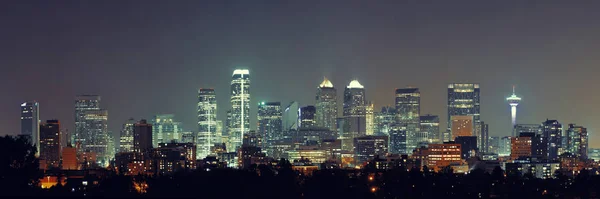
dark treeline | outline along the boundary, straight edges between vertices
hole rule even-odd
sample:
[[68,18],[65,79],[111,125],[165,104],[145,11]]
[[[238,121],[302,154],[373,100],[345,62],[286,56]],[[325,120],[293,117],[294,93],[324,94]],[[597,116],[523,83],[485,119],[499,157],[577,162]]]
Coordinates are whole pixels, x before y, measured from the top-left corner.
[[[499,166],[489,173],[476,169],[467,174],[455,174],[449,169],[439,173],[427,172],[428,169],[412,169],[400,168],[384,171],[368,168],[361,170],[319,170],[309,175],[294,171],[290,163],[282,160],[277,168],[260,165],[246,170],[220,169],[185,171],[166,176],[126,176],[113,173],[100,178],[92,176],[83,177],[90,184],[82,188],[81,181],[67,180],[64,186],[60,184],[49,189],[42,189],[37,184],[42,175],[34,166],[38,164],[35,159],[31,159],[30,152],[23,152],[18,148],[22,144],[28,144],[23,140],[5,137],[0,139],[0,144],[2,167],[0,179],[1,187],[0,195],[5,196],[58,197],[85,197],[126,198],[284,198],[290,199],[311,198],[598,198],[597,192],[600,188],[600,177],[583,169],[575,178],[569,178],[557,172],[553,179],[539,179],[529,175],[507,175]],[[26,151],[32,150],[25,147],[20,147]]]

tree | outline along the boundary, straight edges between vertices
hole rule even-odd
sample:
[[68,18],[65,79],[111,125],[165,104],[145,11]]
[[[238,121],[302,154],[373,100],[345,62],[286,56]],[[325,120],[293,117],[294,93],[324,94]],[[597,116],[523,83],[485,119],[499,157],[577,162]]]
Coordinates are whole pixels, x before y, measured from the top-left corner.
[[0,162],[0,185],[5,191],[0,192],[1,195],[12,195],[10,196],[30,194],[34,192],[31,191],[36,189],[40,179],[43,175],[39,169],[39,161],[35,156],[37,151],[36,147],[32,145],[28,138],[23,136],[16,137],[8,136],[0,137]]

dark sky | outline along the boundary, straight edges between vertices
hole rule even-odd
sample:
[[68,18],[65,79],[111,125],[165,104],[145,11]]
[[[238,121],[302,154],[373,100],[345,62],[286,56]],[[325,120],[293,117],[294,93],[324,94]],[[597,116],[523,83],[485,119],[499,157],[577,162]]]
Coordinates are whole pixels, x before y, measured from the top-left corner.
[[422,96],[421,113],[440,114],[442,122],[446,120],[446,86],[452,82],[475,82],[481,84],[481,119],[490,124],[490,134],[494,136],[510,135],[509,107],[505,100],[514,84],[523,100],[519,108],[518,123],[540,123],[547,118],[558,119],[562,124],[575,123],[588,127],[593,147],[600,147],[600,138],[594,134],[600,127],[597,116],[600,111],[599,77],[600,51],[600,1],[553,1],[438,1],[434,3],[427,1],[296,1],[283,3],[279,1],[55,1],[0,1],[0,124],[5,134],[19,133],[19,104],[25,100],[38,100],[41,105],[41,119],[60,119],[64,128],[73,129],[73,97],[78,94],[97,94],[102,96],[102,106],[109,110],[109,129],[116,133],[127,118],[148,118],[157,113],[174,113],[187,130],[196,130],[196,112],[197,88],[214,87],[217,93],[220,119],[229,106],[229,86],[232,71],[237,67],[245,67],[251,70],[251,100],[253,105],[260,101],[299,101],[301,105],[313,104],[316,88],[325,75],[330,78],[341,96],[344,87],[355,77],[367,88],[367,98],[376,104],[376,108],[393,103],[394,89],[410,85],[420,88]]

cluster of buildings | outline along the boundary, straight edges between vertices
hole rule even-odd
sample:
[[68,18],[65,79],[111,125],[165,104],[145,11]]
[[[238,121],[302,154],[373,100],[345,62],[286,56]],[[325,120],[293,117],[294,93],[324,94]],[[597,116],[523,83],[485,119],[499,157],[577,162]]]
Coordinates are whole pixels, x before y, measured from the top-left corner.
[[[302,168],[359,168],[375,164],[377,168],[384,169],[400,166],[428,167],[435,172],[450,168],[455,172],[465,172],[478,167],[500,166],[512,172],[532,172],[539,177],[549,177],[558,169],[576,170],[596,166],[589,156],[599,157],[599,150],[588,150],[588,134],[586,128],[570,123],[565,129],[557,120],[549,120],[533,125],[516,123],[516,111],[521,99],[514,92],[507,100],[511,108],[513,132],[511,136],[499,137],[489,136],[489,125],[480,119],[480,85],[471,83],[454,83],[447,86],[447,128],[440,128],[440,116],[421,113],[421,97],[419,89],[410,87],[395,90],[395,105],[382,107],[380,111],[374,110],[374,104],[367,99],[365,87],[355,79],[343,88],[343,96],[339,100],[336,87],[326,78],[317,86],[314,104],[301,106],[298,102],[285,102],[273,101],[250,104],[251,90],[250,72],[245,69],[238,69],[233,72],[230,88],[230,105],[227,109],[226,120],[222,121],[217,118],[217,99],[215,89],[205,88],[198,89],[197,118],[197,131],[184,131],[174,115],[157,115],[149,121],[129,119],[124,123],[117,142],[107,130],[107,111],[100,107],[100,97],[92,95],[77,96],[75,102],[75,132],[71,134],[61,131],[59,120],[50,120],[45,123],[39,123],[39,103],[27,102],[21,105],[22,134],[29,135],[38,148],[40,159],[44,161],[43,168],[83,169],[93,166],[105,167],[112,165],[117,171],[129,174],[165,174],[179,170],[215,167],[249,168],[253,165],[272,164],[283,158]],[[250,106],[257,106],[258,111],[256,115],[250,113]],[[257,117],[257,124],[250,124],[250,117]]]

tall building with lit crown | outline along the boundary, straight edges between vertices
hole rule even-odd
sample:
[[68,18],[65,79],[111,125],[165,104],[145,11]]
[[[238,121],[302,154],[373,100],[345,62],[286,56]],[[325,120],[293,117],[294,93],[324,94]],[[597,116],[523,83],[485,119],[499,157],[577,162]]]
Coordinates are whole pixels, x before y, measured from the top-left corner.
[[88,152],[96,155],[96,163],[102,166],[107,166],[113,154],[109,154],[108,144],[110,137],[108,134],[108,111],[100,108],[101,97],[97,95],[78,95],[75,100],[75,133],[73,136],[73,141],[77,147],[79,153]]
[[461,116],[473,116],[474,123],[480,120],[480,88],[479,84],[465,83],[454,83],[448,85],[448,129],[451,129],[452,122],[451,121],[451,117],[456,115]]
[[35,155],[39,155],[40,147],[39,149],[40,143],[39,144],[40,137],[39,139],[40,134],[39,127],[40,129],[39,110],[39,103],[35,101],[25,102],[20,105],[21,113],[21,135],[27,136],[30,140],[32,145],[36,146],[37,151]]
[[337,103],[337,92],[332,83],[325,77],[323,81],[319,86],[317,90],[315,108],[316,106],[316,118],[317,126],[327,128],[333,131],[336,131],[337,125],[338,110]]
[[133,152],[133,141],[134,137],[133,132],[135,121],[133,118],[129,118],[123,125],[122,129],[120,133],[119,151],[117,152]]
[[[508,102],[511,108],[511,118],[512,126],[510,127],[514,127],[516,125],[516,121],[517,107],[519,104],[521,100],[521,98],[516,95],[515,92],[515,86],[513,86],[513,91],[512,95],[505,99],[508,101]],[[512,135],[515,136],[517,135]]]
[[268,147],[269,147],[277,141],[283,139],[282,124],[282,117],[281,102],[261,102],[258,106],[258,113],[257,118],[258,122],[257,133],[262,136],[264,140],[263,142],[265,146],[261,146],[268,151]]
[[59,168],[60,164],[61,157],[60,136],[60,124],[58,120],[49,120],[44,123],[40,125],[40,154],[39,158],[47,165],[47,168]]
[[314,106],[305,106],[300,108],[299,125],[303,128],[308,128],[316,126],[316,117],[315,119],[316,111],[316,107]]
[[172,114],[161,114],[159,115],[155,115],[151,121],[153,128],[153,134],[152,139],[153,147],[158,147],[158,143],[169,143],[173,141],[179,142],[181,138],[181,134],[183,131],[181,122],[174,121],[175,116]]
[[229,151],[233,152],[242,146],[243,135],[249,132],[250,128],[250,89],[249,91],[250,85],[249,70],[245,69],[235,69],[232,76],[231,87],[231,122],[229,128],[229,141],[232,148],[228,148]]
[[345,129],[348,129],[341,134],[342,140],[342,146],[343,150],[349,151],[353,151],[354,138],[366,135],[366,108],[365,91],[364,86],[360,84],[357,80],[353,80],[345,89],[344,94],[343,113]]
[[395,100],[397,115],[397,122],[407,126],[407,151],[411,152],[421,143],[428,143],[428,138],[426,134],[422,134],[420,130],[420,92],[418,88],[404,88],[400,89],[396,89],[395,94],[396,95]]
[[197,118],[198,120],[198,132],[196,136],[196,150],[197,159],[202,159],[211,154],[211,148],[215,143],[216,141],[220,140],[220,135],[217,134],[217,104],[216,95],[214,89],[206,88],[202,88],[198,90]]
[[546,120],[546,121],[542,123],[542,135],[547,143],[547,147],[548,157],[546,157],[550,160],[556,160],[560,154],[560,153],[563,149],[562,141],[562,137],[563,129],[561,124],[556,120]]
[[567,136],[566,141],[567,146],[565,151],[574,155],[585,159],[587,158],[588,150],[588,137],[587,128],[581,127],[583,126],[578,126],[575,124],[569,124],[568,127],[566,135]]

